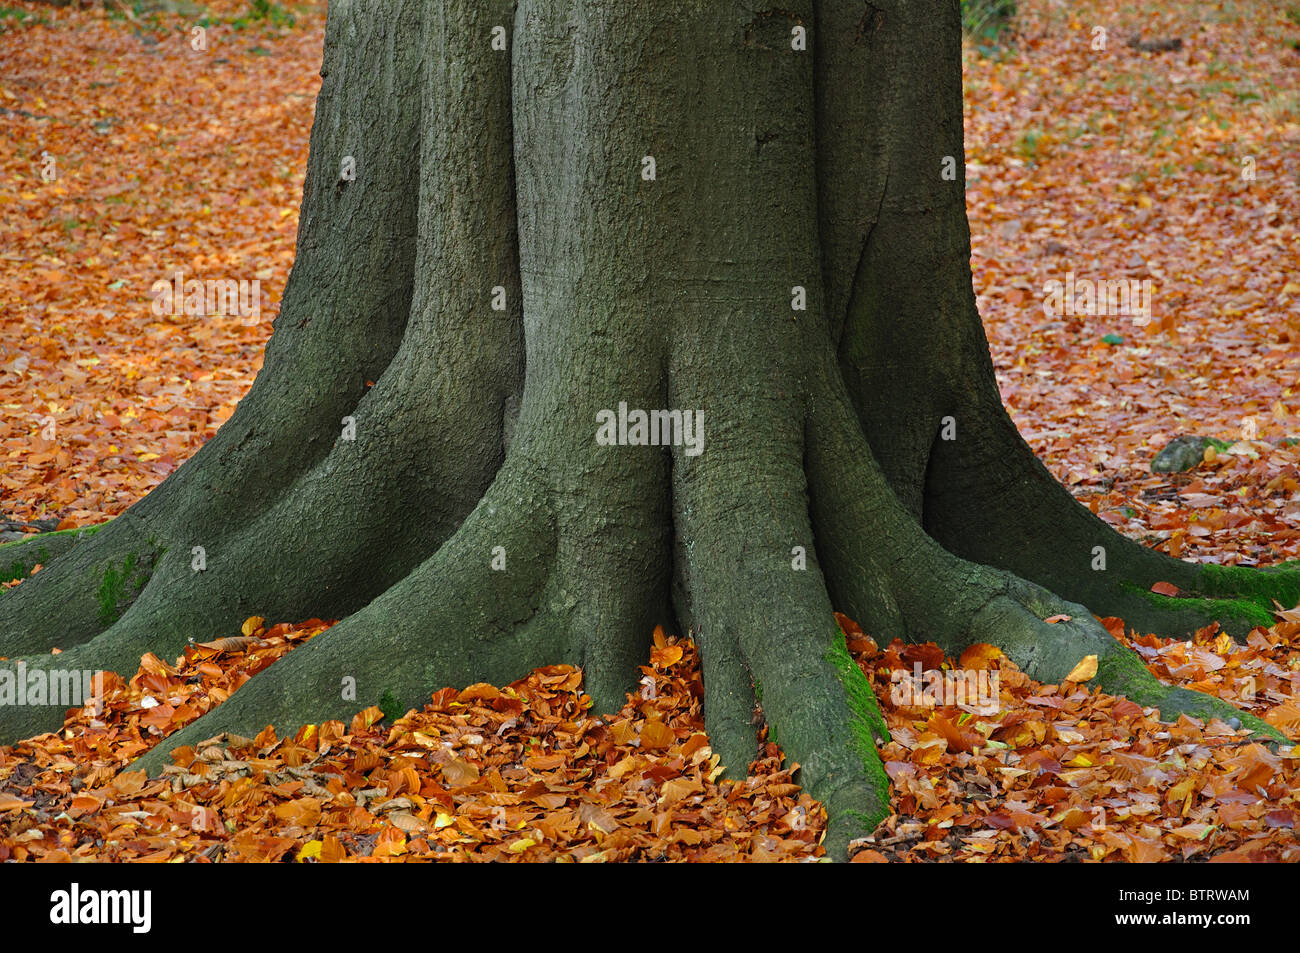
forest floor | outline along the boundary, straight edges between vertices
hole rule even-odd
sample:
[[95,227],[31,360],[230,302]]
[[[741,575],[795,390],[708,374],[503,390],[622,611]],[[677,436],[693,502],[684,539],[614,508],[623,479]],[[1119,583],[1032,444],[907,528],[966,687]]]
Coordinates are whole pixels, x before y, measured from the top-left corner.
[[[1144,2],[1121,14],[1099,0],[1025,0],[1011,30],[992,48],[970,43],[966,65],[968,191],[974,279],[1004,397],[1026,439],[1076,496],[1123,532],[1185,559],[1252,565],[1300,557],[1300,99],[1300,5],[1252,0],[1219,4]],[[193,18],[0,4],[0,528],[0,540],[39,528],[88,525],[118,515],[194,452],[230,414],[256,375],[292,260],[321,48],[323,5],[266,6],[210,1],[198,50]],[[181,750],[171,773],[155,782],[121,768],[168,733],[219,703],[252,674],[327,627],[327,621],[233,619],[231,636],[167,661],[147,655],[130,679],[109,678],[102,711],[73,711],[63,731],[0,750],[0,860],[561,859],[816,860],[825,817],[770,746],[746,783],[722,782],[702,728],[700,669],[691,643],[658,632],[641,691],[613,718],[595,718],[574,668],[546,668],[513,685],[441,690],[425,710],[386,720],[376,708],[278,740],[268,733]],[[1073,684],[1035,684],[988,648],[946,661],[934,646],[879,646],[844,618],[850,648],[875,686],[894,738],[882,751],[893,783],[893,813],[855,860],[1299,860],[1300,751],[1271,753],[1219,722],[1162,724],[1136,705]],[[1190,642],[1159,640],[1105,620],[1164,680],[1220,694],[1300,739],[1300,609],[1240,645],[1209,629]],[[260,317],[155,315],[149,289],[176,273],[260,282]],[[987,714],[898,703],[915,666],[996,672],[1001,702]],[[1151,313],[1048,314],[1048,282],[1150,280]],[[1187,474],[1151,474],[1150,460],[1173,436],[1215,436],[1228,447]],[[1127,44],[1180,38],[1181,48],[1152,53]]]

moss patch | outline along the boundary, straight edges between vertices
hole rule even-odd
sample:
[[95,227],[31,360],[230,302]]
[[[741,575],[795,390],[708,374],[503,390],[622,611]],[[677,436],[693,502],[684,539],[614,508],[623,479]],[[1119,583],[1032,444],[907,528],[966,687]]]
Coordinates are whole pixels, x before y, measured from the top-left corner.
[[848,703],[855,717],[854,730],[860,744],[865,747],[870,756],[868,760],[879,770],[883,771],[874,750],[878,744],[886,744],[891,738],[874,694],[862,671],[847,651],[844,634],[837,629],[832,645],[825,658],[833,667],[846,693]]
[[111,521],[94,525],[33,535],[27,538],[0,545],[0,582],[8,582],[27,578],[36,565],[45,565],[67,551],[81,539],[96,533]]
[[852,824],[860,829],[862,836],[868,836],[888,817],[890,813],[887,799],[878,810],[872,813],[853,810],[847,810],[842,813],[845,822]]
[[877,750],[877,745],[887,743],[890,736],[871,685],[847,650],[844,634],[837,627],[829,650],[824,658],[833,668],[844,689],[851,716],[852,743],[861,761],[864,777],[869,793],[863,806],[870,808],[867,812],[839,803],[826,805],[832,813],[831,824],[825,847],[830,857],[847,860],[848,845],[854,837],[869,835],[889,814],[889,796],[890,782]]
[[1225,623],[1234,623],[1251,628],[1258,626],[1270,627],[1274,621],[1272,611],[1260,603],[1247,598],[1214,598],[1165,596],[1124,582],[1122,588],[1141,596],[1157,608],[1174,614],[1189,613],[1188,617],[1213,618]]
[[385,719],[391,722],[397,720],[405,714],[406,708],[401,705],[390,690],[385,690],[382,694],[378,702],[378,706],[383,713]]
[[0,582],[8,582],[26,578],[37,564],[43,564],[48,561],[49,557],[48,549],[43,547],[34,551],[28,551],[24,558],[17,558],[5,565],[0,562]]
[[108,626],[117,621],[148,583],[152,567],[133,552],[125,558],[120,568],[110,565],[105,568],[97,594],[99,609],[98,617],[101,624]]
[[1197,580],[1202,592],[1209,596],[1251,602],[1268,612],[1269,620],[1265,625],[1272,625],[1272,612],[1274,600],[1287,609],[1300,605],[1300,565],[1290,563],[1270,569],[1256,569],[1247,567],[1204,565]]
[[1207,720],[1215,717],[1225,721],[1235,717],[1240,725],[1253,731],[1262,740],[1269,742],[1285,742],[1285,738],[1273,727],[1252,714],[1239,709],[1223,699],[1199,692],[1167,685],[1155,678],[1135,653],[1117,645],[1117,651],[1105,655],[1099,661],[1097,687],[1110,694],[1122,695],[1143,706],[1158,708],[1161,721],[1172,722],[1181,714]]
[[1168,687],[1154,677],[1136,653],[1116,643],[1114,651],[1103,654],[1098,662],[1096,686],[1108,694],[1125,696],[1148,706],[1156,704]]

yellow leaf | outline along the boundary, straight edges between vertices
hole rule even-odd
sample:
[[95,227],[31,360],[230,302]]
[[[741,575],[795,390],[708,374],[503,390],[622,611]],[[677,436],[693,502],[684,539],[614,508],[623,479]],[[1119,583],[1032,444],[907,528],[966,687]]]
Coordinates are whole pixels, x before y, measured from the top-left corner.
[[1098,670],[1098,656],[1093,654],[1084,657],[1072,670],[1066,677],[1066,681],[1081,682],[1088,681],[1096,675]]
[[297,862],[303,862],[308,859],[313,859],[320,860],[323,844],[321,840],[312,840],[303,846],[296,856]]
[[454,816],[445,813],[439,812],[436,817],[435,824],[435,831],[449,826],[454,823]]
[[252,636],[258,629],[262,627],[265,621],[263,617],[253,616],[245,620],[241,628],[241,633],[245,636]]
[[513,853],[522,853],[538,842],[529,837],[525,837],[511,843],[507,849]]

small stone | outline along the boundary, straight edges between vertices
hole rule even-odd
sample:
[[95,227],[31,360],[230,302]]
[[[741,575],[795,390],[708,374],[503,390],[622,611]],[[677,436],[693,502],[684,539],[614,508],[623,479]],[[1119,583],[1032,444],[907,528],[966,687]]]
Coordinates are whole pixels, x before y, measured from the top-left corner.
[[1182,436],[1173,439],[1154,457],[1150,468],[1153,473],[1183,472],[1195,468],[1204,458],[1205,447],[1210,445],[1210,438],[1195,436]]

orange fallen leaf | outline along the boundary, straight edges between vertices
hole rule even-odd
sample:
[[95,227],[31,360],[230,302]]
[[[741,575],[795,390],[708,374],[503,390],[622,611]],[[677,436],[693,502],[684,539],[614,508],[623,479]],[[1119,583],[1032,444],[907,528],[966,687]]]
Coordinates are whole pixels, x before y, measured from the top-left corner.
[[8,793],[0,792],[0,812],[4,812],[27,808],[32,806],[34,802],[24,801]]
[[1098,655],[1092,654],[1084,657],[1071,671],[1066,677],[1066,681],[1070,681],[1078,683],[1090,680],[1098,673]]

